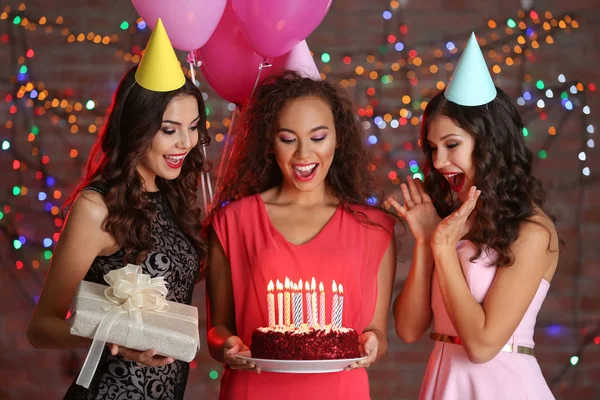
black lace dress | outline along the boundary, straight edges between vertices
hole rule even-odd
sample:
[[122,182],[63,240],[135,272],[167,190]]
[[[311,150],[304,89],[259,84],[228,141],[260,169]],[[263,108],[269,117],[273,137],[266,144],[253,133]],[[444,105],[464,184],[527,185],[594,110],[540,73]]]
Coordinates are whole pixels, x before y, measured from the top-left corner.
[[[189,364],[179,360],[161,367],[138,367],[136,363],[127,361],[118,355],[113,357],[106,347],[88,390],[73,383],[65,394],[65,399],[105,399],[110,400],[183,399],[189,371]],[[167,300],[191,304],[193,290],[199,270],[199,253],[192,243],[177,226],[167,200],[158,192],[145,194],[157,208],[157,215],[153,222],[151,235],[153,247],[141,264],[143,272],[154,277],[164,276],[168,289]],[[112,255],[95,259],[84,280],[107,285],[103,278],[109,271],[125,267],[124,250],[122,249]],[[102,193],[101,189],[91,187],[87,188]]]

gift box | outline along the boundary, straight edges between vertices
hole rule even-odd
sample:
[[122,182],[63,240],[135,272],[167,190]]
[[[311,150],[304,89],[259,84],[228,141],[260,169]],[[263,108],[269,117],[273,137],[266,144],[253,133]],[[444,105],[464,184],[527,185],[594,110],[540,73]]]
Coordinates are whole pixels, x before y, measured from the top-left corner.
[[88,388],[106,343],[111,343],[141,351],[155,349],[159,355],[189,362],[193,360],[199,348],[198,311],[196,307],[165,300],[167,289],[163,278],[152,278],[148,275],[141,273],[141,267],[131,264],[121,269],[112,271],[104,277],[109,286],[82,281],[74,298],[70,323],[70,331],[73,335],[92,338],[93,342],[77,382],[77,383]]

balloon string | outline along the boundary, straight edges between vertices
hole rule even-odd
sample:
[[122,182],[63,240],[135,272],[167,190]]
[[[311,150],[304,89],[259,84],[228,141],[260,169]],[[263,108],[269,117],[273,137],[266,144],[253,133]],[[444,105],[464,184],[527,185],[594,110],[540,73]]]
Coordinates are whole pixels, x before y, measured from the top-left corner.
[[272,64],[268,62],[265,57],[265,59],[261,63],[258,68],[258,73],[251,93],[249,97],[251,98],[253,95],[257,87],[260,80],[260,77],[263,69],[272,67]]
[[[220,162],[218,167],[217,174],[215,189],[217,193],[223,189],[222,184],[223,186],[224,175],[226,174],[229,164],[229,160],[234,156],[233,152],[235,147],[233,135],[233,129],[235,122],[236,118],[236,114],[239,112],[237,107],[232,111],[232,115],[227,135],[226,136],[224,147],[221,154],[222,154]],[[213,204],[213,206],[219,207],[219,204]]]
[[193,67],[199,67],[202,65],[202,61],[197,61],[195,50],[193,50],[188,53],[187,60],[188,64],[189,62],[190,68],[191,78],[194,85],[199,86],[199,82],[197,83],[195,76],[195,68]]

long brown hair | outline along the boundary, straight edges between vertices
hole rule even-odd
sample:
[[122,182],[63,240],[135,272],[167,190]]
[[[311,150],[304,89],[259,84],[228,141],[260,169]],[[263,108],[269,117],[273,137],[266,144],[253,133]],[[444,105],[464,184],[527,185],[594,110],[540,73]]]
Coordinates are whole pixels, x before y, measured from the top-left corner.
[[201,221],[200,211],[195,205],[199,178],[208,166],[201,150],[210,140],[206,128],[206,112],[203,97],[198,88],[187,77],[185,84],[179,89],[167,92],[157,92],[148,90],[135,83],[135,73],[138,67],[133,67],[122,79],[114,95],[113,102],[105,125],[93,147],[87,163],[85,177],[65,204],[65,210],[70,207],[83,188],[99,182],[105,189],[105,200],[109,213],[102,227],[113,236],[128,254],[145,252],[151,249],[151,233],[152,220],[157,212],[155,207],[144,194],[142,180],[136,168],[144,156],[150,151],[152,140],[161,127],[163,115],[170,101],[176,96],[192,96],[197,100],[200,117],[198,123],[199,141],[186,157],[180,174],[175,180],[167,180],[157,176],[156,181],[158,188],[168,201],[177,224],[199,250],[201,258],[205,254],[206,248],[200,237]]
[[259,193],[281,184],[283,177],[272,151],[273,140],[281,111],[291,100],[312,96],[323,99],[330,107],[333,115],[337,138],[337,146],[332,164],[325,179],[326,184],[341,201],[343,207],[356,214],[348,205],[357,204],[381,208],[382,194],[368,170],[370,157],[362,142],[360,122],[357,118],[351,101],[342,89],[327,82],[303,77],[296,72],[287,71],[279,75],[267,78],[257,90],[243,110],[243,120],[236,126],[232,146],[233,150],[223,175],[223,184],[219,186],[213,203],[213,211],[233,200]]
[[468,238],[479,248],[473,259],[480,257],[483,244],[498,253],[497,266],[510,266],[515,261],[509,247],[518,239],[521,223],[529,220],[535,213],[535,207],[542,209],[546,200],[546,194],[539,179],[532,175],[532,165],[533,153],[527,148],[522,131],[524,126],[518,111],[507,94],[497,87],[497,97],[486,105],[470,107],[461,106],[447,100],[443,91],[436,95],[428,104],[424,112],[421,135],[422,148],[425,154],[425,182],[426,192],[430,195],[439,214],[443,219],[457,209],[449,183],[433,166],[432,150],[427,139],[430,123],[437,116],[444,115],[451,119],[474,138],[473,158],[475,165],[474,185],[481,191],[476,211],[476,219]]

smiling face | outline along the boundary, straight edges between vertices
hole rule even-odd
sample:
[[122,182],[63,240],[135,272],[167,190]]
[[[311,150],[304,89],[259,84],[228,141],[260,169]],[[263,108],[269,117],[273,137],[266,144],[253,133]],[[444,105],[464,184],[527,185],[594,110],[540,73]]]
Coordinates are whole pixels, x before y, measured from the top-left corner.
[[142,159],[136,168],[143,179],[145,191],[157,191],[155,180],[156,176],[169,180],[176,179],[179,175],[186,156],[192,148],[198,144],[198,122],[200,118],[197,99],[192,96],[186,95],[180,95],[173,98],[168,105],[163,115],[161,127],[153,138],[150,150]]
[[427,136],[427,140],[431,149],[431,154],[433,167],[446,178],[454,192],[456,192],[461,201],[466,201],[470,187],[474,185],[475,175],[475,167],[473,159],[473,152],[475,144],[474,138],[469,133],[455,124],[453,120],[446,116],[442,115],[438,115],[430,122]]
[[278,165],[284,178],[284,184],[304,192],[311,191],[322,187],[333,160],[336,146],[336,133],[333,116],[330,106],[321,98],[311,96],[292,100],[284,106],[279,116],[277,129],[273,144],[273,151]]

